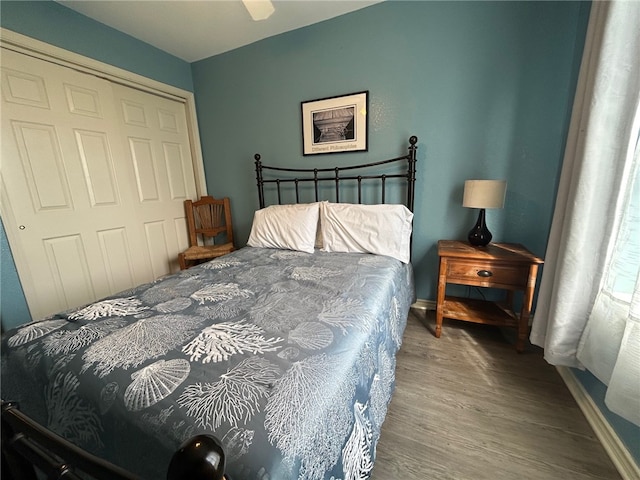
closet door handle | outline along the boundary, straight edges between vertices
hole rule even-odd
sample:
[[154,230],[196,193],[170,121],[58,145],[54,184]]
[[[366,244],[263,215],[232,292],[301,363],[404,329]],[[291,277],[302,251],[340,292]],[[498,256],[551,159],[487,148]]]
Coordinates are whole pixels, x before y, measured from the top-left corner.
[[478,276],[485,278],[491,277],[494,274],[490,271],[486,270],[479,270],[477,273]]

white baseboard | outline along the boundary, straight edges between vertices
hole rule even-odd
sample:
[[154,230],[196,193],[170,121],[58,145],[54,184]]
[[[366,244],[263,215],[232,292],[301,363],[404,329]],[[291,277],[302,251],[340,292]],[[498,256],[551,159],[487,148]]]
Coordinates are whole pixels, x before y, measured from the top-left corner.
[[558,366],[557,370],[565,383],[600,441],[624,480],[635,480],[640,479],[640,468],[625,446],[609,423],[591,397],[586,391],[583,386],[576,378],[570,368],[566,367]]
[[415,303],[411,305],[411,308],[421,309],[422,310],[436,310],[436,302],[432,300],[418,299],[417,299]]

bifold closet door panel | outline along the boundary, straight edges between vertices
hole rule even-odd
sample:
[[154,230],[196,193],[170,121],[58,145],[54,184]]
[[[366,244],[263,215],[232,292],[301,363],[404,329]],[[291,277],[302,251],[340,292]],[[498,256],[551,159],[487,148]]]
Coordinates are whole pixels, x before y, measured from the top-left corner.
[[[131,288],[177,269],[176,254],[187,242],[182,202],[195,196],[195,187],[183,104],[179,102],[140,92],[85,73],[2,48],[2,216],[20,280],[33,318],[37,319]],[[149,122],[147,135],[139,124],[133,132],[127,122],[131,122],[136,111],[144,111]],[[128,111],[123,110],[123,102],[128,101]],[[157,191],[154,196],[151,188],[155,183]],[[152,123],[154,115],[160,119]]]

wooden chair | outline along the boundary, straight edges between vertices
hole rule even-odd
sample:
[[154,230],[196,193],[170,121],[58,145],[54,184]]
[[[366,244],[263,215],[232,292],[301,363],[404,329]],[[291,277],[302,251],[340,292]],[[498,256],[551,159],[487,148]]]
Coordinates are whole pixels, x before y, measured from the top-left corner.
[[[179,262],[181,270],[187,269],[193,261],[197,263],[201,261],[213,259],[234,251],[232,223],[229,198],[217,199],[211,196],[203,196],[199,201],[184,200],[189,239],[189,248],[178,255]],[[215,244],[216,238],[221,234],[226,234],[225,243]]]

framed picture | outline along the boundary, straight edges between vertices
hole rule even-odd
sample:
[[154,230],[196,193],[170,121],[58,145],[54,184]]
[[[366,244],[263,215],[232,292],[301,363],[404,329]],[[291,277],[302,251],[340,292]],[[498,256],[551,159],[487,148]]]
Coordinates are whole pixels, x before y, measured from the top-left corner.
[[363,151],[368,151],[368,121],[367,117],[368,103],[368,90],[351,94],[308,101],[301,103],[302,111],[303,153],[305,155]]

